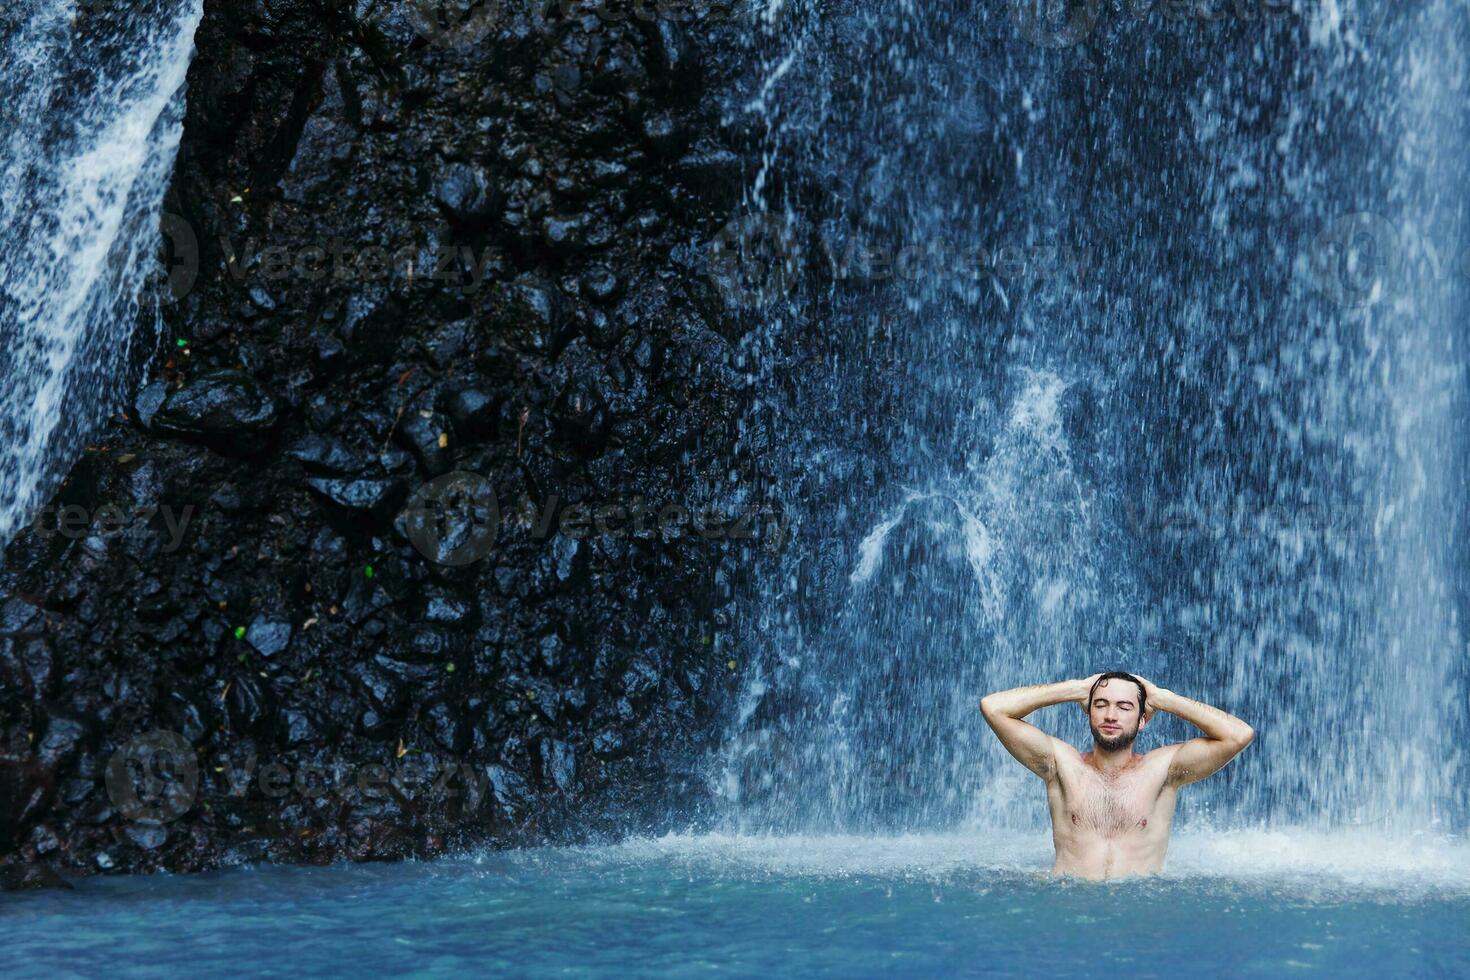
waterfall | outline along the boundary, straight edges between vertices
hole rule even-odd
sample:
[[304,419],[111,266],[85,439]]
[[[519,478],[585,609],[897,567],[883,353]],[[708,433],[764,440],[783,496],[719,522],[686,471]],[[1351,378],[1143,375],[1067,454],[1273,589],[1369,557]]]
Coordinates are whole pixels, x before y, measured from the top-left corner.
[[[1183,794],[1180,822],[1458,831],[1466,815],[1466,574],[1467,328],[1467,4],[1453,0],[1359,7],[1348,1],[1217,5],[1214,17],[1174,17],[1158,3],[771,2],[757,19],[763,62],[730,112],[760,117],[768,130],[764,160],[730,244],[750,289],[726,294],[763,320],[741,353],[767,396],[744,423],[794,521],[790,546],[758,578],[739,635],[751,654],[716,785],[735,829],[852,832],[1040,827],[1046,816],[1041,792],[984,727],[976,703],[988,691],[1123,668],[1242,716],[1258,729],[1257,742],[1227,769]],[[1082,711],[1061,705],[1032,719],[1081,747],[1088,733]],[[1160,715],[1139,740],[1140,751],[1194,734],[1180,720]]]
[[117,407],[136,324],[160,296],[144,294],[145,284],[159,269],[160,211],[181,136],[185,80],[203,0],[29,0],[10,6],[0,18],[0,78],[5,79],[3,156],[0,160],[0,375],[6,382],[0,397],[0,544],[28,521],[30,510],[47,497],[97,424]]

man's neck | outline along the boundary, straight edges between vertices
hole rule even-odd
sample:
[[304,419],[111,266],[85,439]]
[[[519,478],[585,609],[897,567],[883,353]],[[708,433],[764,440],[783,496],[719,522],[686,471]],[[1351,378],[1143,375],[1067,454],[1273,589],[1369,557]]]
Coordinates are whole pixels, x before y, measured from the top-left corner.
[[1111,751],[1102,750],[1095,741],[1093,748],[1086,759],[1089,765],[1098,770],[1105,773],[1117,772],[1129,766],[1136,757],[1132,750],[1131,745]]

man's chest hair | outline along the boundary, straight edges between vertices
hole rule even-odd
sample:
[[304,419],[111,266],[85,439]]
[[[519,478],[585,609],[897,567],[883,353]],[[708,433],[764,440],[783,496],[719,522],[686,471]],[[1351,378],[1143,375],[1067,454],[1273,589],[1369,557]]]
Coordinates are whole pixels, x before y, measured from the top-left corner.
[[1085,764],[1079,764],[1062,773],[1062,789],[1070,823],[1079,828],[1109,835],[1145,828],[1159,789],[1157,775],[1141,766],[1117,774],[1103,774]]

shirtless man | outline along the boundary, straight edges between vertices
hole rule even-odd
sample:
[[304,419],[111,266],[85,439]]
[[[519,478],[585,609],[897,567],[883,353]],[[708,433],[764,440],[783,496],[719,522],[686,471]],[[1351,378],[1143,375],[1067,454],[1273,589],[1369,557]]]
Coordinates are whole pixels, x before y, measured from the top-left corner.
[[[979,707],[1007,751],[1046,782],[1056,856],[1053,873],[1100,879],[1159,872],[1163,868],[1179,787],[1203,779],[1221,768],[1253,741],[1254,731],[1247,723],[1218,709],[1184,697],[1124,672],[1109,672],[1078,680],[1024,687],[987,695]],[[1087,754],[1020,719],[1040,707],[1077,701],[1088,716],[1094,747]],[[1204,736],[1137,755],[1131,749],[1136,736],[1159,709],[1199,726]]]

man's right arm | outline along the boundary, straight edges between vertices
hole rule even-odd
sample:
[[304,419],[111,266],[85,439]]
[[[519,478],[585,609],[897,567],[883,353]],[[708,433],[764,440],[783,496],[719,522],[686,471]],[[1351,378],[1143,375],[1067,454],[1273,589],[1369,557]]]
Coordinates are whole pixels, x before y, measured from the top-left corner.
[[1056,748],[1058,740],[1021,719],[1033,711],[1046,706],[1069,702],[1085,703],[1093,678],[1022,687],[988,695],[981,700],[980,709],[985,719],[1010,754],[1029,769],[1044,779],[1050,780],[1056,771]]

